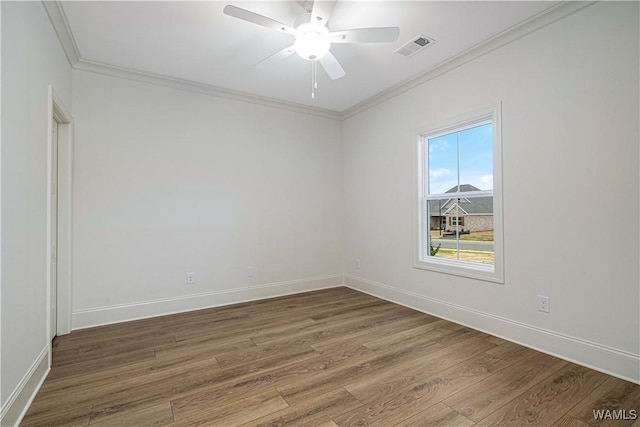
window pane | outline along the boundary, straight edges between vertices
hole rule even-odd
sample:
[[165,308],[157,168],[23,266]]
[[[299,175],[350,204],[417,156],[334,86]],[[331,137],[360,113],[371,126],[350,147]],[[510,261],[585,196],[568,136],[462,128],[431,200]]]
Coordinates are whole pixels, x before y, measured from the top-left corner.
[[[438,125],[417,134],[418,172],[418,210],[420,217],[419,234],[416,239],[416,252],[418,256],[414,261],[414,267],[477,279],[503,283],[502,225],[500,212],[502,204],[500,195],[501,147],[500,117],[500,103]],[[498,215],[494,216],[494,202],[496,211]],[[494,159],[498,159],[498,163],[494,165]]]
[[459,132],[460,167],[460,179],[461,191],[489,190],[493,190],[493,147],[492,124],[490,123]]
[[429,173],[428,180],[429,183],[428,194],[441,194],[455,187],[457,192],[458,177],[457,176],[458,169],[457,162],[457,135],[454,133],[433,138],[428,139],[428,169]]
[[493,222],[493,197],[477,197],[479,198],[441,199],[427,201],[429,232],[423,252],[426,256],[493,265],[495,264]]

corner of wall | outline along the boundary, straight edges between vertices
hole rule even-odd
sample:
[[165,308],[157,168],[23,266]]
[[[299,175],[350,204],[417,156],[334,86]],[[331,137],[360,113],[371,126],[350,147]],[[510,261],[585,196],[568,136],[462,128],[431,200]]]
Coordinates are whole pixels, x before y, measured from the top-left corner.
[[5,426],[18,426],[50,371],[49,362],[49,357],[50,349],[47,345],[41,352],[28,371],[8,398],[5,405],[2,408],[0,416],[0,425]]
[[633,354],[585,340],[497,316],[403,290],[396,287],[345,274],[345,286],[374,296],[395,303],[469,327],[565,360],[635,383],[640,385],[640,355]]
[[73,330],[160,316],[234,304],[250,301],[270,298],[342,286],[344,282],[343,274],[337,274],[317,277],[224,290],[153,300],[82,310],[73,311]]

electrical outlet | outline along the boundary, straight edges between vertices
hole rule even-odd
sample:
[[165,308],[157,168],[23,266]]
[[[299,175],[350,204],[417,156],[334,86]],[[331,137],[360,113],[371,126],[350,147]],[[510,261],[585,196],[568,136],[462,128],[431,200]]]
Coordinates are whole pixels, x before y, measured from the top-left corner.
[[195,273],[193,272],[191,272],[186,274],[186,283],[189,284],[195,284]]
[[247,266],[247,277],[254,277],[255,273],[254,271],[254,267],[252,266]]
[[537,300],[538,311],[549,313],[550,311],[550,298],[546,296],[542,296],[538,295]]
[[360,259],[358,258],[356,258],[355,264],[355,268],[358,269],[360,269],[361,265],[360,263]]

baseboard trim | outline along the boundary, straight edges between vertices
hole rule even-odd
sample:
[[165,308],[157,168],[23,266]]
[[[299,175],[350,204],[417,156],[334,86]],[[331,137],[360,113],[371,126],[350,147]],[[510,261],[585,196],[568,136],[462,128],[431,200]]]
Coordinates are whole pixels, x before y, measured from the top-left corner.
[[343,286],[343,274],[332,275],[238,288],[160,299],[74,311],[72,315],[72,328],[75,330],[104,325],[189,311],[233,304],[329,288]]
[[0,426],[18,426],[26,413],[37,393],[47,376],[50,369],[49,362],[49,347],[47,346],[41,352],[25,375],[8,398],[0,413]]
[[640,355],[627,352],[585,340],[531,325],[428,297],[391,286],[355,276],[345,275],[344,283],[347,287],[426,313],[514,342],[533,349],[640,385]]

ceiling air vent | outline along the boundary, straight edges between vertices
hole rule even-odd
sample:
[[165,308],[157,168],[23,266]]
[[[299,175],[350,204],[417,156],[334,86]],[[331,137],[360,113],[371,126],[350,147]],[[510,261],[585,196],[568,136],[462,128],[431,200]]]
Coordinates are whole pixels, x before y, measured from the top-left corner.
[[410,57],[416,54],[421,51],[425,48],[435,43],[434,39],[430,38],[423,34],[419,34],[410,41],[394,51],[394,52],[398,54],[406,57]]

